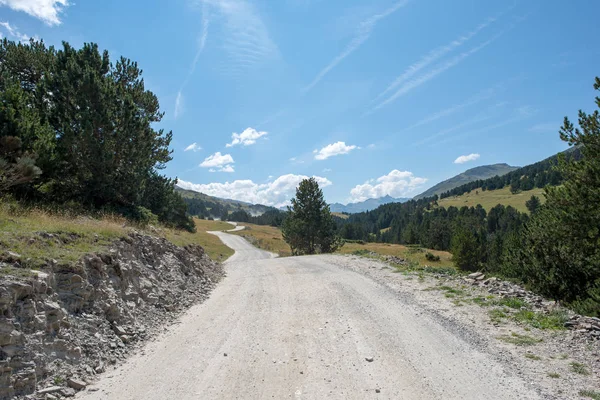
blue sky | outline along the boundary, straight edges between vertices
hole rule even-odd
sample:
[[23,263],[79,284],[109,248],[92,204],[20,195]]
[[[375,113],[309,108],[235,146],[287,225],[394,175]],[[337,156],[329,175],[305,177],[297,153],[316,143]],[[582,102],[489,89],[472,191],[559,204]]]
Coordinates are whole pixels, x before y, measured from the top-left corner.
[[556,133],[564,116],[575,117],[578,109],[593,110],[593,83],[600,57],[596,44],[600,29],[595,18],[600,12],[600,2],[583,0],[574,5],[566,1],[392,0],[200,0],[142,1],[0,0],[0,34],[19,41],[30,36],[43,38],[48,44],[96,42],[115,58],[122,55],[137,61],[142,68],[147,88],[156,93],[166,114],[160,126],[173,132],[173,158],[165,174],[179,178],[182,186],[218,196],[279,206],[291,198],[300,179],[316,175],[329,202],[346,202],[381,196],[410,197],[447,178],[475,166],[503,162],[518,166],[535,162],[566,148]]

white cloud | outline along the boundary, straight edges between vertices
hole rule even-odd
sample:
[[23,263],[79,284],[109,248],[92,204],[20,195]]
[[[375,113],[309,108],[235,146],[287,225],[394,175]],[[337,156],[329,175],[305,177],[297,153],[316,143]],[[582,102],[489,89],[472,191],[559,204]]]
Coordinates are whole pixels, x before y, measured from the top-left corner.
[[196,152],[202,150],[202,147],[200,146],[195,142],[185,148],[184,152],[191,151]]
[[343,142],[340,141],[335,143],[328,145],[319,150],[314,150],[315,158],[317,160],[324,160],[330,157],[338,155],[346,154],[355,149],[360,149],[360,147],[353,145],[347,145]]
[[454,162],[456,164],[462,164],[467,162],[474,161],[480,158],[480,154],[475,153],[471,153],[473,154],[459,156]]
[[210,168],[208,172],[234,172],[233,164],[235,163],[231,155],[227,154],[222,155],[220,152],[216,152],[216,153],[206,158],[199,166],[205,168]]
[[296,157],[292,157],[288,159],[290,160],[289,161],[293,162],[296,161],[297,158]]
[[415,177],[412,172],[406,171],[393,170],[388,174],[380,177],[375,180],[371,179],[363,184],[355,186],[350,193],[350,202],[359,202],[364,201],[370,198],[379,198],[388,195],[394,197],[406,197],[412,195],[416,190],[428,180],[424,178]]
[[65,8],[71,4],[66,0],[0,0],[0,6],[7,6],[16,11],[21,11],[41,20],[51,26],[61,24],[60,15]]
[[176,120],[183,112],[183,100],[182,91],[180,90],[177,95],[175,105],[174,116]]
[[[271,182],[260,184],[256,183],[251,180],[236,180],[232,182],[219,183],[199,184],[179,180],[178,185],[186,189],[193,190],[217,197],[226,198],[258,204],[281,207],[289,204],[289,200],[295,195],[295,191],[300,182],[309,177],[302,175],[287,174],[279,177]],[[321,188],[332,185],[332,182],[323,177],[314,176]]]
[[240,144],[244,146],[254,145],[258,139],[269,134],[265,131],[258,131],[253,128],[248,127],[240,134],[236,133],[232,133],[232,142],[227,144],[226,143],[226,147],[232,147]]
[[304,90],[308,91],[314,87],[318,82],[334,68],[348,56],[358,49],[361,45],[369,39],[372,31],[380,20],[392,14],[399,9],[410,2],[407,0],[403,0],[396,3],[381,13],[374,15],[360,23],[358,27],[355,35],[351,42],[347,45],[343,52],[341,53],[335,58],[323,69],[319,73],[313,80]]
[[369,144],[367,147],[368,149],[372,149],[376,148],[376,145],[373,143]]
[[[20,41],[21,42],[28,42],[31,37],[32,36],[30,36],[26,34],[22,34],[17,28],[13,26],[8,22],[0,22],[0,27],[1,27],[5,28],[8,33],[11,37],[16,39]],[[2,37],[0,32],[0,38]]]
[[324,174],[325,173],[330,172],[332,172],[332,169],[328,168],[327,168],[323,169]]

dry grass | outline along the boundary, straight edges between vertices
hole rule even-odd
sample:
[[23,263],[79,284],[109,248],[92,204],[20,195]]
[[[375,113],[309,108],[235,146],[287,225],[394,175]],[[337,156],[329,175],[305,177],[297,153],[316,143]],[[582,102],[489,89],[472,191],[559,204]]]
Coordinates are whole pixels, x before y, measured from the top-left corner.
[[342,219],[348,219],[350,215],[338,212],[332,212],[331,214],[334,216],[338,217]]
[[[382,255],[391,255],[406,259],[410,262],[418,263],[420,266],[449,267],[453,265],[451,261],[451,254],[443,251],[427,250],[416,247],[406,246],[393,244],[373,243],[366,243],[363,245],[355,243],[347,243],[337,252],[343,254],[352,254],[362,250],[370,251]],[[287,256],[291,255],[291,249],[283,239],[280,228],[243,223],[245,230],[232,233],[246,238],[256,246],[262,249],[279,254],[281,256]],[[427,261],[424,254],[428,251],[440,256],[440,262],[435,262]]]
[[0,203],[0,259],[9,259],[8,251],[20,254],[20,268],[4,267],[0,269],[0,275],[25,276],[30,275],[30,270],[46,268],[51,259],[61,264],[73,263],[86,254],[105,251],[114,241],[129,234],[134,229],[141,232],[163,237],[180,246],[195,243],[204,247],[211,258],[222,261],[233,254],[233,250],[225,246],[216,236],[206,233],[207,230],[218,230],[231,229],[231,225],[218,221],[210,221],[196,220],[198,232],[192,233],[163,228],[143,228],[133,225],[120,216],[106,215],[96,218],[55,213],[39,210],[24,210],[14,203]]
[[[410,262],[417,263],[421,266],[448,267],[452,267],[453,265],[451,258],[452,256],[449,252],[433,250],[429,250],[417,247],[383,243],[367,243],[363,244],[353,243],[347,243],[337,252],[344,254],[351,254],[363,251],[368,251],[376,253],[380,255],[387,255],[394,256],[405,259]],[[428,251],[440,257],[440,261],[435,262],[429,261],[425,258],[425,255]]]
[[283,239],[282,234],[280,229],[275,227],[243,223],[246,228],[245,230],[230,233],[244,237],[254,245],[257,247],[267,251],[279,254],[279,256],[291,256],[291,250],[287,243]]
[[474,207],[479,204],[488,211],[495,206],[499,204],[507,206],[511,206],[522,212],[528,212],[524,202],[529,200],[533,194],[538,197],[544,203],[543,189],[536,188],[532,190],[520,192],[516,194],[511,194],[509,186],[502,189],[490,191],[484,191],[477,189],[459,196],[449,197],[438,201],[439,206],[446,207],[454,206],[459,208],[463,206]]
[[232,229],[232,225],[225,222],[219,221],[202,220],[193,218],[196,225],[197,233],[192,233],[184,231],[166,229],[164,235],[167,239],[178,246],[184,246],[191,243],[201,245],[213,260],[221,262],[233,255],[234,251],[225,245],[217,236],[207,233],[207,231],[222,231]]

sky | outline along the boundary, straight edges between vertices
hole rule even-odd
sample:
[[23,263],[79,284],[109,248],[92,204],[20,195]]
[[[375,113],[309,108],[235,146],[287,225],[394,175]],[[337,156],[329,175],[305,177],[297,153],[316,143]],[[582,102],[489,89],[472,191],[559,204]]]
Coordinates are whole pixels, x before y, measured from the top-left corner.
[[275,206],[286,205],[300,180],[314,175],[329,202],[355,202],[383,196],[410,197],[469,168],[496,163],[524,166],[568,148],[557,135],[564,116],[576,119],[578,109],[593,111],[593,83],[600,57],[596,41],[600,34],[600,1],[582,0],[576,3],[556,0],[489,1],[469,0],[144,0],[75,1],[71,0],[0,0],[0,35],[16,41],[37,37],[57,47],[65,40],[77,48],[90,41],[109,51],[112,59],[123,56],[139,62],[147,88],[157,95],[165,115],[157,127],[173,131],[173,158],[163,173],[178,178],[180,186],[215,196]]

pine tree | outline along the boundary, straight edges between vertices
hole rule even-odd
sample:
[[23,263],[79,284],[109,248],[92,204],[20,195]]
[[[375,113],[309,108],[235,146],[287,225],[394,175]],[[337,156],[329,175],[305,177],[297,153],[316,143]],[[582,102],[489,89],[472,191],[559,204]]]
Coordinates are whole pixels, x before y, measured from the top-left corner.
[[336,228],[329,207],[325,201],[322,191],[314,177],[302,181],[296,191],[296,196],[291,201],[292,205],[288,209],[288,214],[282,225],[283,238],[290,246],[293,255],[324,253],[330,253],[335,251],[340,247],[341,241],[335,232]]
[[[559,136],[571,146],[576,146],[581,150],[582,158],[577,161],[560,160],[558,168],[565,180],[562,186],[546,188],[546,204],[537,212],[533,216],[527,227],[524,248],[520,255],[525,276],[531,286],[549,296],[572,303],[578,307],[581,312],[600,315],[600,120],[600,114],[598,110],[589,115],[580,110],[578,129],[566,117]],[[596,78],[594,88],[600,91],[600,78]],[[600,110],[600,97],[596,97],[596,105]]]

